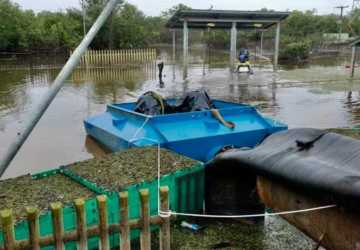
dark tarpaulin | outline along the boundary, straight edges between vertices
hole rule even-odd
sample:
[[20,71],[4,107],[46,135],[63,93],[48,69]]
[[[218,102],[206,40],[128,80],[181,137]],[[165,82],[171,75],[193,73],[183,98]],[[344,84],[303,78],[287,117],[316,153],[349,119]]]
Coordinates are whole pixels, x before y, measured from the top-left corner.
[[136,105],[134,111],[144,114],[149,115],[158,115],[176,113],[209,110],[216,108],[208,94],[205,90],[198,90],[185,93],[182,98],[178,99],[176,105],[170,105],[163,97],[156,93],[151,91],[145,93],[137,99]]
[[260,175],[275,181],[289,185],[309,195],[314,195],[330,202],[337,202],[345,206],[360,208],[360,141],[344,136],[315,129],[294,129],[277,133],[270,136],[260,145],[254,149],[250,150],[238,150],[224,153],[220,155],[210,163],[208,163],[208,167],[216,167],[232,165],[242,169],[246,172],[250,172],[256,175]]

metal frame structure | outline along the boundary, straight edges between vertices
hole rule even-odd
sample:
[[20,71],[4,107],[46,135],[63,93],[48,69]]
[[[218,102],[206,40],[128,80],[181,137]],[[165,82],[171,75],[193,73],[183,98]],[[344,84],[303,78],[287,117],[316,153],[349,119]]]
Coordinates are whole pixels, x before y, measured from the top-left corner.
[[[207,29],[210,23],[213,29],[226,29],[231,31],[230,58],[230,64],[233,68],[237,55],[237,31],[241,29],[245,30],[260,29],[262,33],[271,27],[276,25],[275,49],[274,56],[274,70],[276,71],[278,67],[278,61],[280,37],[280,28],[281,22],[289,16],[290,12],[259,11],[241,11],[219,10],[200,10],[195,9],[191,10],[185,10],[176,12],[170,19],[167,24],[167,27],[172,29],[175,34],[175,29],[183,29],[183,58],[185,67],[188,63],[189,37],[189,29]],[[173,46],[175,46],[175,35],[173,35]]]

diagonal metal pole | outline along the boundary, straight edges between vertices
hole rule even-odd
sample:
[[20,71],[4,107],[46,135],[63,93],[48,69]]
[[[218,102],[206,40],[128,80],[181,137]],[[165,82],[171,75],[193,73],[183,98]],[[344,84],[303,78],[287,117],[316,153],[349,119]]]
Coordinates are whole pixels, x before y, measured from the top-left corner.
[[16,139],[10,146],[4,156],[0,161],[0,178],[8,167],[11,162],[38,122],[50,104],[73,71],[77,66],[81,58],[87,50],[88,47],[100,29],[104,24],[116,6],[121,0],[110,0],[105,7],[89,31],[80,44],[76,49],[60,72],[51,86],[49,90],[43,98],[41,102],[35,110],[24,129]]

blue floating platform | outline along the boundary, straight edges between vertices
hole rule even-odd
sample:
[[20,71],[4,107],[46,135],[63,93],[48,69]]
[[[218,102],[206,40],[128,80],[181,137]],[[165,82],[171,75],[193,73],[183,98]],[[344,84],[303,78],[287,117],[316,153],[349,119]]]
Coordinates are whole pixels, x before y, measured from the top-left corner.
[[[159,143],[162,147],[203,162],[207,162],[213,158],[217,152],[225,146],[231,145],[237,147],[254,147],[260,143],[268,136],[276,132],[288,129],[286,125],[261,115],[257,111],[254,107],[247,105],[228,102],[217,100],[212,101],[215,106],[221,113],[225,120],[233,122],[236,126],[234,130],[224,126],[216,119],[212,115],[211,111],[202,111],[149,116],[139,113],[133,111],[135,107],[135,103],[125,103],[108,105],[106,112],[89,118],[84,121],[85,128],[88,135],[92,137],[112,151],[119,151],[127,149],[131,147],[138,147],[153,146]],[[166,100],[171,104],[176,103],[175,99]]]

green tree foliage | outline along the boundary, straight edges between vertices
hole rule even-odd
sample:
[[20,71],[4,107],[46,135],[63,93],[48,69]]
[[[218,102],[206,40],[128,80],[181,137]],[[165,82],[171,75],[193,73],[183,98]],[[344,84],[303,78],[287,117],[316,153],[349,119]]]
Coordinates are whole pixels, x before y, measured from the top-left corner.
[[321,37],[325,33],[337,33],[339,29],[337,21],[337,17],[333,15],[328,15],[322,16],[316,15],[315,11],[309,11],[303,12],[297,11],[293,11],[286,21],[284,23],[282,27],[282,36],[287,40],[297,41],[305,39],[309,39],[316,43]]
[[31,11],[22,11],[19,6],[7,0],[0,0],[0,50],[12,51],[21,50],[28,50],[35,49],[39,50],[43,49],[68,48],[75,46],[80,41],[79,24],[77,19],[70,15],[70,11],[66,13],[56,12],[57,13],[47,12],[42,12],[36,15]]
[[[60,12],[41,12],[36,14],[32,11],[25,11],[10,0],[0,0],[0,50],[5,51],[30,50],[63,50],[73,48],[80,42],[83,36],[83,10],[75,8]],[[159,43],[170,43],[172,37],[166,26],[167,21],[178,11],[192,9],[184,4],[179,4],[163,12],[158,16],[147,16],[135,6],[124,1],[112,14],[108,21],[102,28],[91,45],[93,49],[124,48],[136,48],[149,46]],[[334,15],[318,15],[315,10],[303,12],[299,11],[292,12],[288,19],[283,23],[281,40],[283,51],[282,56],[286,58],[293,57],[303,59],[307,56],[311,48],[322,43],[324,33],[337,33],[339,29],[339,17]],[[191,33],[190,39],[194,42],[206,42],[210,47],[228,48],[230,35],[228,30],[222,30],[210,29],[210,31]],[[90,28],[104,7],[108,0],[80,0],[84,4],[86,15],[86,30]],[[360,35],[360,11],[356,10],[344,18],[343,27],[344,32],[350,32],[353,36]],[[240,32],[239,46],[246,47],[248,42],[253,43],[259,40],[259,33],[253,32]],[[274,30],[265,34],[273,39]],[[263,11],[271,11],[264,8]]]
[[176,12],[186,10],[191,10],[191,7],[188,6],[181,3],[179,4],[174,6],[168,10],[162,12],[161,16],[166,19],[168,19],[172,17]]
[[116,25],[115,38],[115,42],[117,47],[124,48],[137,48],[142,47],[147,45],[147,39],[149,30],[146,29],[146,23],[147,21],[144,14],[138,10],[136,6],[126,3],[122,5],[121,9],[114,19],[115,27]]
[[346,29],[354,36],[360,36],[360,9],[354,9],[347,18],[345,22]]
[[300,61],[306,59],[309,55],[311,47],[310,42],[308,41],[302,41],[298,42],[291,42],[285,45],[281,52],[281,57],[282,59]]
[[78,22],[77,18],[73,18],[67,13],[60,13],[42,12],[37,15],[35,28],[35,32],[38,36],[36,41],[38,46],[45,49],[56,48],[70,48],[74,47],[78,44],[81,39],[81,23]]
[[[0,47],[4,50],[13,50],[19,48],[21,48],[25,39],[23,34],[26,27],[25,20],[23,13],[20,9],[18,5],[12,3],[8,0],[0,0]],[[31,13],[26,13],[29,14]]]
[[304,60],[308,57],[313,47],[320,46],[324,43],[324,33],[337,33],[339,30],[339,26],[338,17],[334,15],[317,15],[315,10],[302,12],[300,11],[293,11],[291,14],[282,25],[281,44],[280,59]]

